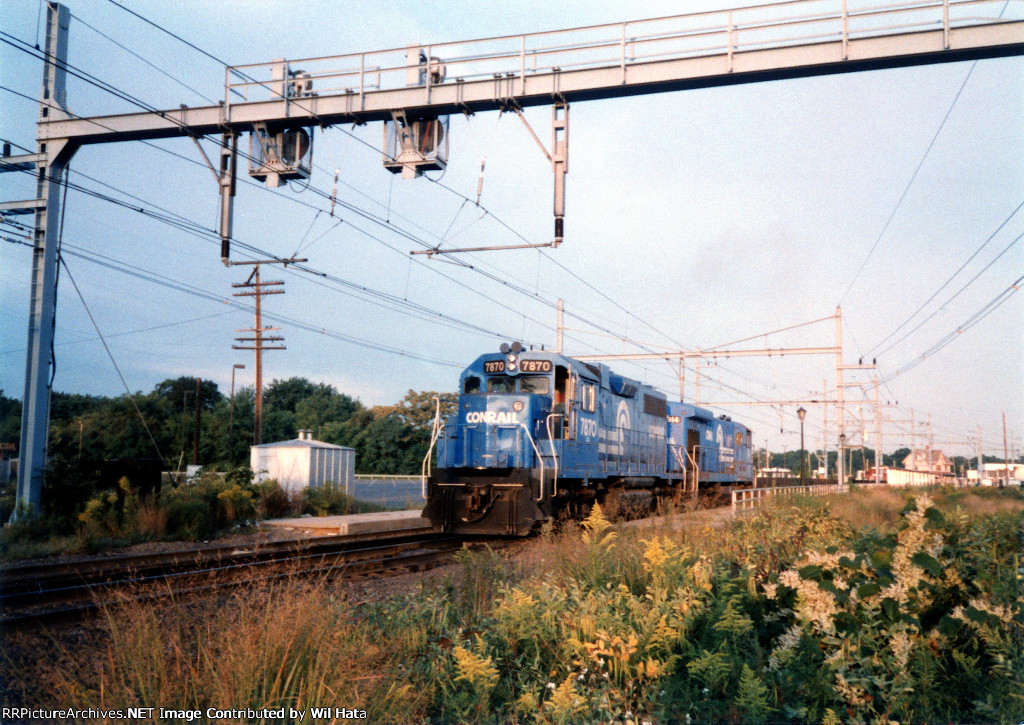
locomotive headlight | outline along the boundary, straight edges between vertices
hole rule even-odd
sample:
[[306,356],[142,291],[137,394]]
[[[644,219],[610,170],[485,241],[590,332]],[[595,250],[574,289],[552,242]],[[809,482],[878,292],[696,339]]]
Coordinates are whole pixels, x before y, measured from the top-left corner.
[[507,367],[508,371],[511,371],[509,372],[515,371],[517,366],[514,362],[510,362]]
[[516,357],[514,354],[510,354],[507,356],[507,360],[510,365],[514,365],[516,361]]

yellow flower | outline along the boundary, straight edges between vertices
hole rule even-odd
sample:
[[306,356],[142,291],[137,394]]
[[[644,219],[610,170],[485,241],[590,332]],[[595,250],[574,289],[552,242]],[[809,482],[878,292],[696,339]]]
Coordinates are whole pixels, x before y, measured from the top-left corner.
[[483,657],[458,645],[453,651],[456,662],[456,668],[457,672],[456,681],[465,681],[474,689],[486,696],[497,683],[499,674],[490,657]]
[[571,674],[553,691],[549,699],[544,705],[544,709],[549,712],[556,721],[563,722],[573,714],[583,709],[586,704],[586,700],[576,692]]

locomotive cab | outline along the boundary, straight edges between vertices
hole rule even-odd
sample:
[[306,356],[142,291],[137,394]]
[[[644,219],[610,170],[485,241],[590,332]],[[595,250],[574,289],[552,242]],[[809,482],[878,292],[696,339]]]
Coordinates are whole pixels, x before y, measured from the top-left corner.
[[[428,481],[428,502],[424,513],[443,528],[468,533],[504,533],[522,535],[553,515],[553,500],[567,493],[559,488],[559,470],[566,442],[578,440],[577,429],[583,417],[594,418],[596,381],[587,381],[580,395],[581,379],[572,369],[572,361],[552,352],[525,350],[517,343],[502,346],[500,352],[482,355],[461,374],[458,409],[437,442],[437,468]],[[596,421],[582,425],[596,436]],[[495,520],[502,521],[501,530],[495,531]]]

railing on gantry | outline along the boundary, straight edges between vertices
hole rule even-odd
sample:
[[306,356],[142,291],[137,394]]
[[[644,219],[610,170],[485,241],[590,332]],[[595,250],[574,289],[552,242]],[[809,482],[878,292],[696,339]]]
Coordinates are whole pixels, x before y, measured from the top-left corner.
[[[493,79],[507,83],[512,95],[525,87],[528,76],[598,68],[620,68],[624,79],[631,66],[704,56],[731,56],[745,52],[835,41],[845,45],[852,40],[942,29],[947,40],[951,29],[1013,21],[1005,16],[1006,0],[897,0],[886,5],[859,0],[790,0],[782,2],[550,31],[313,58],[279,59],[270,62],[232,66],[226,69],[225,104],[304,97],[313,94],[364,94],[416,85],[426,86]],[[1019,9],[1019,0],[1010,0]]]

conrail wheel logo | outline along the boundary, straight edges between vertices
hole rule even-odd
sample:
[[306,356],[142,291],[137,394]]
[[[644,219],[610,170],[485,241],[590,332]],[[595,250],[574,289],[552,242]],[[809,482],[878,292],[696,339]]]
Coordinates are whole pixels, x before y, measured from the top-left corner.
[[624,400],[620,400],[617,410],[616,419],[616,427],[622,430],[629,430],[631,422],[628,406]]
[[519,422],[518,417],[514,412],[475,411],[466,413],[466,423],[503,424],[515,424]]

